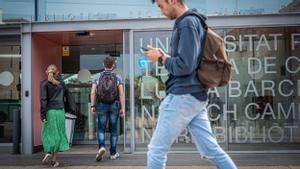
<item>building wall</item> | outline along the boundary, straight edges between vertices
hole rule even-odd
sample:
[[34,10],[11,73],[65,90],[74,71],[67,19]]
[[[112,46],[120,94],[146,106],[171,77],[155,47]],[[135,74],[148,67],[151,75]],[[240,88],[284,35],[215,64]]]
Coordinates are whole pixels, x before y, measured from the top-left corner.
[[40,81],[46,78],[45,70],[49,64],[55,64],[59,67],[61,66],[60,63],[60,59],[61,55],[60,50],[61,49],[60,45],[46,39],[40,36],[33,34],[32,39],[32,92],[33,100],[32,98],[33,104],[32,102],[33,110],[33,145],[36,146],[41,145],[41,131],[40,108],[40,99],[39,101],[40,95]]

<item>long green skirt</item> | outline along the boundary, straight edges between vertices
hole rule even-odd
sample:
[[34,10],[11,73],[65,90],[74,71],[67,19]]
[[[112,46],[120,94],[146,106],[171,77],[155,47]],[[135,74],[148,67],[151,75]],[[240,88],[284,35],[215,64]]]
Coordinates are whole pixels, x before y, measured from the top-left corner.
[[48,153],[59,152],[65,151],[69,149],[69,144],[67,138],[65,124],[65,113],[64,109],[49,109],[46,115],[47,117],[47,122],[42,123],[42,142],[44,150],[44,152]]

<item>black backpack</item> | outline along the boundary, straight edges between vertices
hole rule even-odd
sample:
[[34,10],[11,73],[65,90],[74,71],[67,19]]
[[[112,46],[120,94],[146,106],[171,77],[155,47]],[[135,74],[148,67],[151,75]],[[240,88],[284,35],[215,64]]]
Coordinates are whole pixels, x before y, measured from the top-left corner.
[[116,74],[112,73],[113,72],[104,71],[99,78],[97,86],[97,96],[99,101],[103,103],[110,104],[117,100],[118,100],[119,93],[118,92],[117,79]]

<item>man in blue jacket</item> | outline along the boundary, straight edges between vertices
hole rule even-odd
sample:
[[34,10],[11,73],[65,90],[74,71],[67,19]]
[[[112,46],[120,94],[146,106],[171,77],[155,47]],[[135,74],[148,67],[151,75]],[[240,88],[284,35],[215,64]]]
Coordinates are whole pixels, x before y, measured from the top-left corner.
[[202,157],[210,160],[216,165],[218,169],[235,169],[237,168],[231,159],[222,149],[218,144],[213,134],[207,112],[206,108],[208,101],[207,91],[198,79],[195,71],[198,63],[198,58],[201,52],[204,41],[204,34],[205,32],[200,20],[191,14],[196,11],[188,8],[184,0],[152,0],[152,2],[157,4],[163,14],[171,20],[175,19],[175,23],[173,30],[170,55],[166,54],[162,49],[148,46],[148,50],[143,53],[152,61],[158,61],[165,66],[169,73],[169,77],[166,83],[166,91],[167,95],[159,107],[159,115],[156,128],[148,147],[148,154],[147,165],[148,169],[161,169],[165,168],[168,151],[183,129],[187,127],[192,136],[198,150]]

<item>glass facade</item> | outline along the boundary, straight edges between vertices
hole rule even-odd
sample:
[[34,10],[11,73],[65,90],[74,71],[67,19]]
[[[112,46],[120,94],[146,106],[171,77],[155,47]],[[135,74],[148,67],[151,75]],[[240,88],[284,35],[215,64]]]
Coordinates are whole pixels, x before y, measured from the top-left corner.
[[[274,150],[274,144],[277,150],[287,149],[294,150],[300,150],[300,136],[299,129],[300,107],[299,103],[300,89],[299,81],[300,75],[300,61],[299,54],[300,50],[299,39],[299,27],[289,27],[275,28],[246,28],[220,29],[214,30],[224,38],[227,51],[229,55],[229,59],[232,65],[233,77],[228,87],[211,89],[209,92],[209,103],[208,107],[209,115],[214,132],[218,141],[225,149],[232,150],[258,150]],[[140,31],[134,32],[135,79],[135,129],[136,151],[145,150],[146,146],[149,142],[156,124],[158,115],[158,107],[161,101],[165,96],[163,83],[166,79],[166,72],[164,68],[149,61],[142,53],[141,47],[150,44],[155,47],[159,47],[168,52],[169,50],[171,31]],[[173,149],[176,150],[195,150],[192,140],[188,131],[184,130],[178,138]]]
[[3,19],[3,22],[15,22],[34,21],[35,19],[35,0],[0,0],[0,24]]
[[[0,19],[2,13],[2,18],[5,22],[9,22],[10,20],[31,21],[63,21],[86,20],[126,19],[133,18],[157,18],[162,16],[156,5],[151,3],[151,0],[127,0],[122,2],[115,0],[87,0],[89,1],[81,0],[65,0],[61,1],[55,0],[16,0],[12,1],[8,0],[0,0]],[[250,1],[240,0],[228,0],[224,1],[214,0],[186,0],[188,5],[199,10],[200,12],[209,16],[236,15],[251,15],[266,14],[289,13],[299,12],[299,3],[295,0],[254,0]]]
[[14,111],[19,111],[20,107],[20,87],[21,89],[20,78],[21,73],[20,71],[21,61],[20,46],[20,42],[16,41],[21,37],[16,35],[17,36],[2,35],[0,38],[0,143],[8,143],[12,142],[12,137],[14,129],[13,128],[13,115]]
[[[227,109],[225,113],[228,119],[227,139],[223,140],[233,144],[235,143],[240,144],[250,143],[259,145],[264,143],[264,149],[269,149],[272,144],[282,144],[275,149],[286,148],[284,145],[291,143],[299,143],[299,116],[300,112],[299,101],[299,93],[300,61],[299,54],[300,50],[298,42],[300,27],[289,27],[287,28],[256,28],[234,29],[225,29],[225,40],[234,72],[232,81],[227,89]],[[233,145],[231,149],[241,149]]]
[[164,83],[167,77],[166,70],[162,67],[150,61],[143,54],[143,50],[140,48],[149,45],[160,47],[166,51],[169,51],[169,45],[171,33],[170,31],[143,31],[141,32],[134,32],[134,54],[135,58],[134,63],[135,63],[134,82],[134,100],[135,104],[134,108],[135,112],[135,129],[134,127],[135,134],[136,146],[137,150],[144,150],[149,142],[154,131],[158,116],[158,108],[160,103],[165,96]]
[[[227,87],[211,89],[209,93],[209,100],[208,111],[212,127],[218,141],[224,149],[238,151],[247,150],[300,150],[300,125],[300,57],[300,30],[299,26],[273,27],[261,27],[254,22],[252,28],[219,28],[214,30],[224,38],[230,61],[233,66],[233,77],[231,82]],[[164,83],[167,79],[167,72],[163,67],[151,62],[144,56],[141,48],[148,44],[159,47],[168,52],[172,30],[143,30],[123,30],[123,42],[111,43],[94,42],[83,45],[79,43],[69,45],[72,57],[62,57],[61,61],[63,77],[71,91],[75,95],[77,107],[77,116],[73,143],[96,144],[96,128],[97,120],[90,112],[90,93],[91,81],[96,73],[100,71],[102,61],[109,51],[117,58],[117,72],[121,74],[124,80],[126,113],[124,136],[120,135],[119,139],[126,149],[134,147],[134,151],[145,151],[154,131],[157,122],[159,105],[166,95]],[[143,18],[159,18],[163,17],[155,4],[151,4],[151,0],[127,0],[122,2],[114,0],[91,0],[87,1],[79,0],[0,0],[0,23],[32,21],[45,22],[130,19]],[[13,130],[12,126],[13,118],[12,112],[20,107],[21,50],[20,41],[20,35],[4,35],[0,34],[0,143],[11,142]],[[186,0],[190,6],[209,16],[274,14],[299,12],[299,0],[255,0],[251,1],[239,0]],[[195,151],[193,141],[188,131],[184,130],[175,142],[174,151]],[[88,70],[91,76],[88,81],[81,81],[80,72]],[[50,37],[49,41],[58,42],[59,40]],[[98,40],[107,38],[114,39],[102,35]],[[68,38],[63,36],[63,43],[67,42]],[[65,44],[56,44],[60,47]]]

